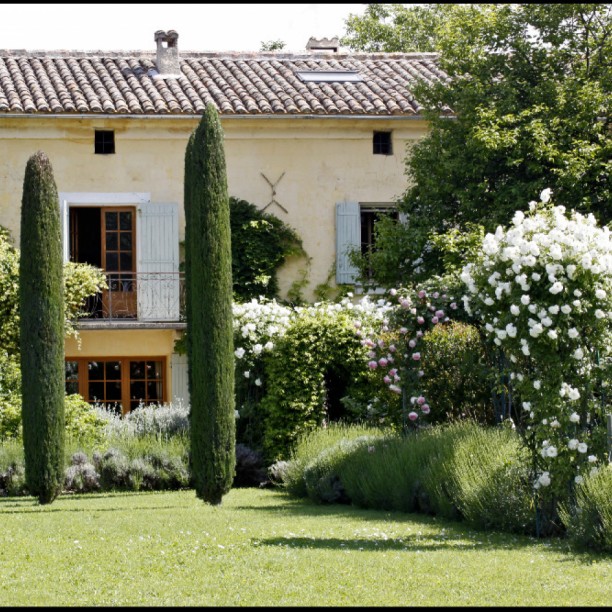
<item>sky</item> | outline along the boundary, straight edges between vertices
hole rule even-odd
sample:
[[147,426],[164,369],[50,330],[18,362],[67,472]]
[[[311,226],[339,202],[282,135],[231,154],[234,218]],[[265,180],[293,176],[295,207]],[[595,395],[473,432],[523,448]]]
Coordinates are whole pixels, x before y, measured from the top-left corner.
[[2,4],[0,9],[0,49],[107,51],[146,50],[155,51],[154,32],[158,30],[175,30],[179,33],[178,44],[179,51],[259,51],[261,43],[279,39],[284,42],[286,51],[304,51],[309,38],[341,37],[346,29],[344,23],[349,14],[363,14],[366,4],[154,4]]

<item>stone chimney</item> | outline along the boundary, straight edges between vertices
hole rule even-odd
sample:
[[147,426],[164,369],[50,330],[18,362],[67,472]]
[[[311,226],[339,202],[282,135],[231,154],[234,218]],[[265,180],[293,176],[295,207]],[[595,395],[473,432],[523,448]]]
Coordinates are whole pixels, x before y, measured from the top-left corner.
[[306,45],[306,51],[321,51],[338,52],[339,46],[339,41],[338,37],[334,37],[330,39],[326,38],[317,39],[311,36]]
[[179,63],[178,46],[178,33],[172,29],[167,32],[159,30],[155,32],[154,39],[157,44],[157,70],[161,78],[177,78],[182,76]]

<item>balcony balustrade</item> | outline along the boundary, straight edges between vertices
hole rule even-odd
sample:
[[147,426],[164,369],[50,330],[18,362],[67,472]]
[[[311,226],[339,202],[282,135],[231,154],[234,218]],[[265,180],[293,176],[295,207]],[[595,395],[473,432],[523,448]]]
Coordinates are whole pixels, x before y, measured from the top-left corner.
[[184,321],[185,285],[183,272],[172,272],[120,273],[114,272],[105,274],[108,287],[109,288],[87,299],[83,307],[84,319],[132,320],[137,321],[168,321],[175,322]]

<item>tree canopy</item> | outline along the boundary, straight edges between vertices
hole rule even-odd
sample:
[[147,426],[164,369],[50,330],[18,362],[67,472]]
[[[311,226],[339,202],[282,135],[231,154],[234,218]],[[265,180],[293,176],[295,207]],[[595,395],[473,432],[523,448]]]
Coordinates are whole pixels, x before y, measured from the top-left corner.
[[[415,95],[425,108],[430,127],[428,136],[413,146],[406,160],[408,187],[398,206],[409,218],[405,227],[388,222],[380,224],[376,251],[371,262],[377,282],[385,284],[414,279],[441,271],[442,257],[433,235],[483,226],[489,232],[499,224],[508,224],[515,210],[523,208],[545,188],[552,188],[556,203],[583,212],[592,212],[601,224],[612,221],[612,186],[610,180],[612,137],[610,110],[612,71],[612,4],[473,4],[443,10],[440,6],[369,5],[364,18],[349,17],[347,24],[348,37],[342,40],[357,49],[395,51],[438,50],[440,67],[451,77],[447,82],[416,84]],[[444,117],[440,111],[447,107],[453,110],[453,118]]]

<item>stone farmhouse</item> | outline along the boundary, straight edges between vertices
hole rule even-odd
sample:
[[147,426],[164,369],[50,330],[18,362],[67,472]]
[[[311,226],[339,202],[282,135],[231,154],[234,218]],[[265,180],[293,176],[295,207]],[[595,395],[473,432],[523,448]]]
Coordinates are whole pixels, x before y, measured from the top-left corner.
[[[185,327],[181,314],[180,241],[184,239],[183,182],[185,148],[207,102],[217,106],[224,131],[229,193],[275,215],[297,231],[310,258],[304,297],[311,300],[317,283],[355,283],[355,272],[347,256],[348,249],[371,243],[373,222],[379,214],[388,214],[406,186],[405,161],[407,147],[428,132],[422,109],[411,91],[417,80],[447,80],[432,54],[347,54],[339,52],[337,39],[310,39],[304,52],[180,52],[176,31],[156,31],[151,51],[0,51],[0,224],[10,230],[15,243],[19,244],[20,205],[27,158],[40,149],[50,157],[59,194],[65,259],[95,264],[105,271],[110,288],[91,307],[91,316],[79,322],[81,343],[66,339],[66,389],[125,412],[142,403],[187,400],[185,358],[174,352],[174,343]],[[303,261],[289,261],[279,272],[281,296],[304,269]]]

